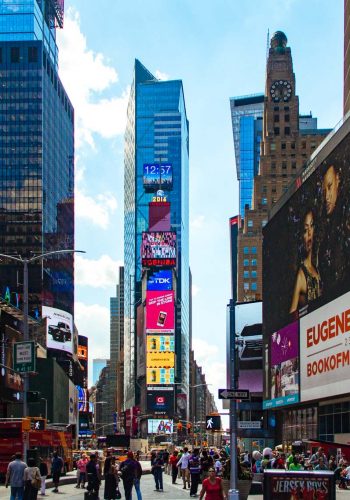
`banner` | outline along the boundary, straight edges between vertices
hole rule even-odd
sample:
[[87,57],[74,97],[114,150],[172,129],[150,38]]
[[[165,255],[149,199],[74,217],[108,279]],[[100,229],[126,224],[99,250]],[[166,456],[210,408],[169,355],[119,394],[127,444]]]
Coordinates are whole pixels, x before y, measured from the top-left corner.
[[174,293],[173,291],[147,291],[146,296],[146,333],[174,333],[175,327],[175,316]]
[[65,311],[51,307],[43,306],[42,309],[42,317],[46,318],[47,330],[47,348],[50,348],[67,352],[71,354],[73,353],[73,320],[71,314]]
[[162,384],[174,384],[174,368],[147,368],[147,374],[146,381],[147,385]]
[[286,471],[282,470],[278,471],[264,470],[264,498],[276,500],[308,499],[317,500],[335,500],[336,496],[335,486],[334,473],[330,471]]
[[160,368],[174,368],[174,356],[175,356],[173,352],[160,352],[162,353],[154,352],[148,352],[147,355],[147,368],[159,367]]

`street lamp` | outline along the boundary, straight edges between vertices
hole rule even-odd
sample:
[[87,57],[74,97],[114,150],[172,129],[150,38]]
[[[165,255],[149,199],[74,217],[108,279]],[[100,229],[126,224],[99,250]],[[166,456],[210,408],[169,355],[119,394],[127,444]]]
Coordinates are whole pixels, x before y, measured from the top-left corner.
[[[28,258],[20,256],[14,256],[0,253],[0,257],[15,261],[23,265],[23,340],[28,342],[29,338],[28,311],[28,297],[29,293],[28,284],[28,264],[29,264],[37,260],[42,260],[49,256],[70,253],[85,253],[85,251],[70,249],[58,250],[48,252]],[[26,417],[28,413],[28,403],[27,399],[28,387],[28,374],[24,372],[23,377],[23,417]],[[24,454],[24,459],[26,459],[27,446],[28,444],[25,439],[23,448]]]

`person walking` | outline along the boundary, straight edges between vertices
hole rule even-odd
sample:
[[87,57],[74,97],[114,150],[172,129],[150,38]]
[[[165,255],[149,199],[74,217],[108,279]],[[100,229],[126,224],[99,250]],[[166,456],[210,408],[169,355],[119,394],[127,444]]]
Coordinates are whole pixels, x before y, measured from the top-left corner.
[[90,461],[87,463],[86,468],[87,479],[88,483],[87,488],[88,492],[94,494],[96,498],[98,498],[100,485],[101,481],[101,476],[99,467],[98,467],[96,454],[90,454]]
[[183,485],[184,483],[183,489],[186,489],[186,485],[187,483],[189,489],[190,487],[190,482],[188,464],[190,456],[190,454],[187,447],[184,447],[184,451],[178,463],[178,467],[179,465],[181,469],[181,476],[183,480]]
[[208,472],[209,472],[209,477],[203,480],[202,489],[200,493],[199,500],[202,500],[204,497],[204,500],[226,500],[226,495],[223,489],[222,483],[222,479],[220,477],[216,477],[215,470],[214,468],[210,468]]
[[64,464],[63,465],[63,460],[58,454],[58,452],[54,452],[51,467],[51,473],[54,485],[53,493],[57,493],[59,492],[58,487],[62,469]]
[[14,455],[14,459],[9,463],[7,470],[5,482],[6,489],[10,485],[11,489],[11,493],[10,500],[23,500],[24,488],[24,471],[28,465],[22,461],[22,455],[19,451]]
[[142,500],[142,495],[140,486],[140,482],[142,474],[142,468],[140,463],[139,458],[135,457],[136,467],[136,476],[134,480],[134,485],[136,492],[137,496],[137,500]]
[[163,492],[163,470],[164,462],[160,453],[158,452],[155,459],[153,460],[152,467],[152,472],[154,476],[156,490],[154,491],[158,491]]
[[23,500],[37,500],[38,492],[41,486],[41,478],[40,474],[39,469],[36,465],[35,458],[28,458],[28,467],[25,468],[23,477],[24,481],[24,493]]
[[40,456],[39,461],[40,459],[39,470],[41,478],[41,489],[40,493],[42,496],[46,496],[46,479],[48,475],[48,468],[46,463]]
[[172,454],[169,458],[169,463],[171,468],[172,484],[176,484],[176,480],[178,475],[178,466],[177,464],[179,459],[178,456],[178,451],[176,450],[174,450]]
[[139,463],[134,459],[134,455],[132,451],[128,451],[126,460],[121,463],[120,470],[124,488],[125,496],[126,500],[132,500],[132,489],[134,485],[137,493],[137,489],[135,483],[135,479],[137,479],[139,473],[137,468],[141,467]]
[[200,459],[201,470],[202,480],[206,479],[209,475],[209,469],[213,467],[213,460],[212,456],[208,455],[208,451],[205,449],[202,450],[202,455]]
[[87,479],[86,476],[86,467],[89,461],[85,453],[84,452],[79,460],[78,460],[77,465],[77,469],[78,473],[77,476],[77,483],[76,488],[85,488],[85,483]]
[[116,463],[115,457],[109,456],[105,459],[104,468],[104,476],[105,480],[104,497],[105,500],[116,500],[118,495],[117,496],[118,484],[118,479]]
[[200,482],[200,475],[201,471],[200,462],[199,450],[198,449],[194,449],[192,454],[189,459],[189,469],[191,480],[190,493],[190,497],[196,497],[197,495],[198,486]]

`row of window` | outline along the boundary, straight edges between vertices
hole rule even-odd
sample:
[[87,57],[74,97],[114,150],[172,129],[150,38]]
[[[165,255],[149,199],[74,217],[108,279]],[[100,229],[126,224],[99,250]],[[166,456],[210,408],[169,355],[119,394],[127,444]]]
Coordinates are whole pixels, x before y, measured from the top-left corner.
[[245,270],[243,273],[243,277],[246,279],[252,278],[255,279],[257,278],[257,271],[253,270],[250,272]]
[[243,253],[246,254],[256,254],[257,252],[257,247],[255,246],[250,247],[246,246],[243,249]]
[[246,291],[250,290],[252,291],[256,291],[257,289],[257,283],[255,282],[250,283],[246,282],[244,282],[244,290]]
[[250,265],[253,267],[256,267],[257,265],[257,259],[251,259],[251,261],[248,259],[244,259],[243,262],[244,267],[246,267]]

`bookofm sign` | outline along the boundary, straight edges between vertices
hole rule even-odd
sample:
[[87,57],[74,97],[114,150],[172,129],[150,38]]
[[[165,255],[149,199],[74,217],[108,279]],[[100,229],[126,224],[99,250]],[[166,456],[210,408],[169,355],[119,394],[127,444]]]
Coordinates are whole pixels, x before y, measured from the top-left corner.
[[299,499],[326,500],[336,500],[336,495],[334,473],[330,471],[295,471],[273,470],[264,470],[264,499],[282,500]]

